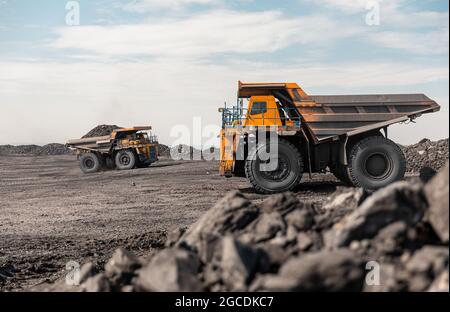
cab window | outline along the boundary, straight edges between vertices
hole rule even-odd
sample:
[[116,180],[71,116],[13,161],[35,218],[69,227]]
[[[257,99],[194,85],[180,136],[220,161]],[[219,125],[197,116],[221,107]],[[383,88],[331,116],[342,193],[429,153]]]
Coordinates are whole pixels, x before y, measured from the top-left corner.
[[267,103],[265,102],[254,102],[252,106],[250,114],[253,115],[263,114],[267,112]]

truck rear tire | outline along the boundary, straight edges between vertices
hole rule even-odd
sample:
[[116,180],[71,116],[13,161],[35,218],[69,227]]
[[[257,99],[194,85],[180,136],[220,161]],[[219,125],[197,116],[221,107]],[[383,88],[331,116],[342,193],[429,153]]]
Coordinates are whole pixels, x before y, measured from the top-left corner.
[[349,158],[349,168],[350,178],[353,184],[358,187],[362,187],[369,190],[375,190],[386,186],[392,183],[403,179],[406,171],[406,160],[404,154],[397,144],[392,141],[381,136],[372,136],[361,140],[355,144],[351,150]]
[[82,155],[81,155],[79,160],[80,168],[86,174],[98,172],[99,171],[101,167],[101,163],[100,159],[98,155],[94,153],[86,153]]
[[[298,149],[292,144],[285,140],[280,139],[278,143],[278,161],[277,168],[272,171],[264,171],[261,165],[267,164],[267,161],[262,161],[259,157],[257,152],[265,149],[267,145],[262,145],[250,152],[245,164],[245,173],[249,181],[258,193],[267,194],[271,194],[290,191],[298,185],[302,177],[303,171],[303,159]],[[272,145],[276,143],[270,143],[270,151],[274,150],[275,146]]]
[[136,157],[135,153],[131,150],[121,150],[116,153],[115,160],[116,168],[119,170],[130,170],[134,168],[136,164]]

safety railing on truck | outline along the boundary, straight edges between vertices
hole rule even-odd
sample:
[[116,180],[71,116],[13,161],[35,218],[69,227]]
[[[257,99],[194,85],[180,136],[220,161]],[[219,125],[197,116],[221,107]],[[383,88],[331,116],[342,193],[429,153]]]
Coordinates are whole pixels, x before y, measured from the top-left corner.
[[160,142],[158,141],[158,137],[155,135],[150,135],[149,138],[149,142],[152,144]]
[[263,126],[294,127],[301,127],[301,116],[296,108],[267,108],[262,112],[257,114],[253,111],[249,113],[248,109],[235,106],[231,108],[221,108],[222,116],[222,128],[241,128]]

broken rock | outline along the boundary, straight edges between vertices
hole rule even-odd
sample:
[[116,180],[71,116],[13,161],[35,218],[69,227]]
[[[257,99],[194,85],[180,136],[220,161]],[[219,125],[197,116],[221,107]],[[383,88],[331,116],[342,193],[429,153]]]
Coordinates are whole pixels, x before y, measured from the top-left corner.
[[267,213],[278,212],[282,214],[283,216],[288,213],[298,208],[303,206],[304,204],[299,202],[299,201],[292,193],[288,192],[289,193],[283,193],[274,195],[269,197],[261,203],[260,207],[263,212]]
[[82,289],[86,292],[110,292],[111,290],[111,285],[108,279],[105,275],[105,274],[102,273],[90,278],[82,285]]
[[289,213],[286,217],[286,222],[290,225],[294,226],[294,228],[298,231],[306,231],[310,229],[314,224],[314,217],[311,211],[310,210],[305,208],[306,209],[297,209]]
[[231,237],[225,237],[222,242],[222,258],[221,265],[222,279],[229,288],[231,290],[244,290],[246,286],[253,276],[258,260],[258,253],[251,248],[242,244],[237,240]]
[[341,188],[343,187],[337,189],[333,195],[328,198],[327,203],[324,204],[323,209],[326,210],[348,210],[353,211],[365,198],[364,194],[364,190],[360,188],[357,189],[353,188]]
[[[181,238],[178,245],[180,245],[184,243],[196,249],[201,254],[201,250],[202,240],[206,237],[215,237],[220,238],[226,235],[231,234],[231,235],[243,229],[258,217],[259,213],[259,209],[252,204],[244,195],[235,191],[228,194],[211,209],[204,214]],[[201,259],[204,261],[209,259]]]
[[313,240],[310,235],[307,234],[303,232],[298,233],[297,242],[299,248],[301,251],[305,251],[312,247],[313,245]]
[[259,288],[259,290],[278,291],[361,291],[363,286],[365,273],[364,270],[363,261],[353,252],[347,249],[341,249],[335,251],[325,250],[308,254],[290,259],[281,267],[278,275],[267,275],[259,279],[255,283],[260,284],[252,289]]
[[185,232],[186,232],[186,228],[184,227],[177,227],[173,229],[168,233],[168,234],[165,245],[167,247],[171,247],[175,245],[180,239]]
[[139,268],[141,265],[137,257],[133,254],[122,248],[118,248],[110,259],[105,266],[105,272],[106,276],[110,278],[114,283],[125,283],[129,282],[134,275],[135,270]]
[[402,246],[406,239],[407,235],[408,227],[406,223],[402,221],[400,221],[391,224],[382,229],[374,239],[373,243],[376,247],[377,251],[383,254],[388,254],[401,253],[403,249]]
[[136,282],[137,288],[144,291],[171,292],[202,291],[202,287],[197,275],[200,265],[198,257],[193,253],[187,250],[174,248],[164,250],[155,255],[148,264],[143,267],[139,272]]
[[340,222],[334,225],[332,229],[325,233],[325,241],[327,246],[336,247],[348,246],[354,240],[361,240],[367,238],[373,238],[383,228],[388,225],[398,221],[402,221],[409,225],[415,224],[422,218],[427,206],[426,200],[420,185],[416,184],[411,184],[403,181],[398,182],[378,191],[364,201],[362,205],[356,210],[347,216]]
[[428,212],[429,216],[429,220],[435,231],[443,242],[448,243],[449,241],[449,163],[447,162],[445,166],[425,187],[425,193],[429,204],[429,208]]
[[438,276],[432,284],[428,291],[431,292],[449,292],[449,271],[447,267],[447,270],[446,270]]
[[277,233],[286,231],[286,226],[282,217],[280,213],[276,212],[270,213],[263,213],[261,217],[260,217],[255,225],[253,232],[253,237],[254,237],[253,241],[256,243],[266,241],[275,237]]
[[82,266],[80,270],[79,283],[81,284],[88,280],[90,278],[96,275],[97,271],[97,270],[95,266],[92,262],[88,262]]
[[410,275],[410,285],[409,290],[414,292],[419,291],[423,291],[427,289],[435,278],[437,277],[448,268],[449,252],[448,247],[424,246],[423,248],[415,252],[411,259],[406,263],[406,268]]

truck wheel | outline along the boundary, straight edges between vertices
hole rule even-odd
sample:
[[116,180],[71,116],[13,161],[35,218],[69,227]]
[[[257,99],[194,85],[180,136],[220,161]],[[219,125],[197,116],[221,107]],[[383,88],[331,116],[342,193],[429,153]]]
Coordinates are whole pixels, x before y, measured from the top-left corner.
[[[278,163],[275,169],[268,171],[270,168],[268,159],[264,161],[260,159],[258,151],[262,151],[266,149],[266,145],[260,146],[250,153],[245,164],[245,172],[248,179],[258,193],[270,194],[289,191],[298,185],[302,177],[303,171],[303,162],[302,157],[298,149],[293,145],[287,141],[281,139],[278,143]],[[273,151],[276,147],[274,143],[270,143],[270,150]],[[264,169],[264,165],[269,166]]]
[[79,162],[81,170],[85,173],[92,173],[97,172],[99,171],[101,167],[101,163],[100,159],[96,154],[92,153],[87,153],[80,156]]
[[349,160],[349,171],[351,180],[354,185],[360,187],[370,190],[375,190],[384,187],[393,182],[403,179],[406,169],[406,160],[404,154],[397,144],[381,136],[373,136],[361,140],[355,144],[351,150]]
[[136,166],[138,168],[146,168],[150,167],[151,163],[151,161],[147,159],[144,155],[140,154],[139,156],[138,154]]
[[353,186],[353,184],[350,177],[347,166],[339,165],[335,166],[337,167],[331,168],[331,171],[337,179],[343,183],[347,186]]
[[134,152],[130,150],[123,150],[116,153],[115,160],[116,168],[119,170],[130,170],[134,168],[136,164],[136,157]]

